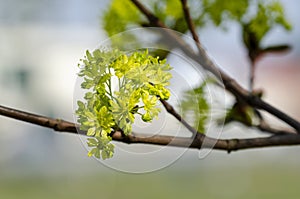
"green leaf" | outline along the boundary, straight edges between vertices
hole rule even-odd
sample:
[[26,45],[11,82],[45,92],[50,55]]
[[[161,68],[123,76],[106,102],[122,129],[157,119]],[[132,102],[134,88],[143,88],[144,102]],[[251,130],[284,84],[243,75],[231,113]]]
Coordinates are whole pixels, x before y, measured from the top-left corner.
[[95,148],[91,149],[88,153],[89,158],[90,157],[94,155],[98,150],[97,148]]
[[240,1],[232,0],[225,0],[227,1],[221,0],[203,0],[203,5],[204,9],[203,13],[204,13],[202,17],[207,17],[212,20],[215,25],[218,26],[222,25],[225,22],[232,20],[241,21],[243,17],[248,9],[249,4],[249,0],[238,0]]
[[92,92],[88,92],[86,93],[84,98],[87,100],[91,99],[94,95]]
[[166,4],[165,15],[167,16],[171,16],[175,18],[176,19],[183,17],[183,13],[182,9],[180,9],[182,6],[180,1],[168,0],[166,0]]
[[268,32],[272,29],[277,26],[281,26],[287,30],[291,30],[291,26],[284,16],[284,10],[282,6],[279,2],[275,1],[267,1],[265,2],[261,1],[258,5],[258,10],[256,14],[247,24],[249,26],[249,30],[254,33],[257,39],[257,41],[261,41]]
[[205,128],[208,117],[208,116],[210,109],[209,103],[207,101],[206,97],[206,93],[205,89],[207,84],[212,82],[208,79],[194,89],[186,91],[184,94],[184,99],[181,104],[183,111],[183,117],[186,117],[187,115],[191,115],[194,120],[194,122],[193,127],[198,130],[198,132],[202,133],[206,133],[206,128]]
[[88,139],[87,145],[88,143],[89,147],[96,146],[98,145],[98,143],[96,139],[92,138],[88,138],[87,141]]
[[225,124],[227,124],[233,121],[237,121],[242,123],[248,126],[252,126],[253,122],[254,114],[255,116],[253,108],[247,105],[243,105],[239,103],[236,102],[230,109],[228,109],[225,119]]
[[83,110],[85,107],[84,103],[80,101],[77,101],[78,108],[79,110]]
[[122,48],[127,45],[125,41],[132,41],[136,40],[135,36],[129,33],[124,32],[130,25],[139,23],[140,21],[141,15],[135,6],[128,0],[113,0],[108,10],[104,13],[103,18],[103,27],[106,32],[107,32],[108,36],[111,36],[122,32],[122,38],[127,37],[127,39],[119,39],[119,37],[111,37],[111,38],[113,45]]
[[100,157],[100,150],[97,148],[93,148],[96,149],[94,155],[95,157],[99,159]]
[[93,120],[98,118],[91,112],[87,111],[86,110],[85,114],[89,119],[93,119]]
[[90,52],[87,50],[86,52],[86,56],[88,60],[92,60],[93,58]]
[[87,132],[87,136],[94,136],[95,134],[95,127],[93,128],[89,128]]
[[91,89],[89,88],[93,87],[93,82],[84,82],[81,84],[81,88],[86,89]]

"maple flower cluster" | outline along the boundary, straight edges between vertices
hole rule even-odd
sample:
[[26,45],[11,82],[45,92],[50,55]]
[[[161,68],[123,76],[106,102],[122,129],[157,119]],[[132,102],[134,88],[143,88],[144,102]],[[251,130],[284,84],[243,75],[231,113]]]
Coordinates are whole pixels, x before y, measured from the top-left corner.
[[147,50],[142,52],[138,51],[128,55],[124,52],[118,50],[104,51],[98,49],[91,53],[87,50],[86,55],[79,66],[82,66],[78,75],[83,78],[82,88],[88,90],[84,97],[85,101],[77,101],[78,107],[76,111],[80,125],[80,130],[87,131],[87,135],[89,136],[87,144],[91,149],[87,155],[105,159],[112,157],[114,152],[114,146],[111,142],[111,134],[118,129],[126,135],[131,134],[133,124],[137,115],[140,115],[144,122],[150,122],[159,115],[160,110],[157,106],[159,99],[166,100],[170,97],[170,91],[166,88],[172,76],[170,72],[171,68],[166,62],[166,60],[161,60],[157,57],[152,57]]

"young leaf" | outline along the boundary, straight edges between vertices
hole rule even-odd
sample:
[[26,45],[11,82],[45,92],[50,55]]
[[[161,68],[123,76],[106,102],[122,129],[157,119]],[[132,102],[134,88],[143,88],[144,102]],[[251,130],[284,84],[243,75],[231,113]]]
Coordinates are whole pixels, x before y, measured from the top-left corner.
[[183,113],[183,117],[185,117],[189,114],[191,114],[192,118],[194,118],[194,125],[193,123],[194,128],[198,130],[198,132],[205,133],[206,129],[205,127],[208,116],[210,109],[209,103],[207,102],[205,89],[206,85],[209,81],[209,80],[205,81],[201,84],[201,85],[194,89],[186,91],[184,95],[184,99],[181,104],[182,105]]

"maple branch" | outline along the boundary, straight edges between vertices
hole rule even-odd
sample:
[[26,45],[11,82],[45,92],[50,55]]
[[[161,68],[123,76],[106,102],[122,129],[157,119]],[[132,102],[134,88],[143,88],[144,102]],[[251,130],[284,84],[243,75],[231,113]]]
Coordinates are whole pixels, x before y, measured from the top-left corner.
[[[270,137],[257,138],[241,139],[219,139],[211,138],[202,134],[197,133],[194,139],[183,137],[178,137],[162,135],[155,135],[150,137],[149,135],[141,135],[133,133],[133,134],[126,136],[119,131],[117,131],[112,134],[112,140],[130,144],[134,143],[137,144],[150,144],[166,146],[186,147],[199,149],[204,148],[211,148],[220,150],[224,150],[228,152],[244,149],[278,146],[299,145],[300,143],[300,135],[296,134],[275,135]],[[0,105],[0,115],[37,125],[52,129],[56,131],[65,132],[76,134],[86,135],[86,132],[82,131],[78,131],[78,126],[74,123],[59,119],[55,119],[48,117],[30,113],[6,107]]]
[[[200,40],[196,31],[195,26],[192,19],[189,8],[187,0],[181,0],[182,7],[185,18],[185,20],[191,33],[197,47],[200,53],[203,50],[201,46]],[[260,130],[266,132],[273,134],[281,134],[288,133],[292,133],[294,132],[289,132],[287,131],[274,129],[272,128],[263,121],[263,123],[261,123],[255,127]],[[252,91],[254,79],[254,73],[255,61],[251,61],[252,65],[251,75],[250,82],[250,91]]]
[[194,40],[196,44],[199,51],[200,52],[202,51],[201,44],[199,38],[195,29],[195,26],[193,22],[192,18],[190,14],[189,8],[187,2],[187,0],[181,0],[182,7],[185,18],[185,20],[191,33]]
[[174,116],[177,120],[185,126],[193,135],[192,137],[194,137],[198,134],[203,135],[202,133],[204,132],[199,132],[194,128],[187,123],[181,116],[181,115],[177,113],[173,106],[171,106],[168,102],[164,100],[160,100],[161,104],[162,103],[164,107],[167,111],[169,113]]
[[254,88],[254,84],[255,76],[256,65],[255,62],[251,62],[250,67],[250,71],[249,86],[250,92],[253,92]]
[[245,89],[240,85],[232,78],[223,71],[211,60],[202,46],[198,39],[197,45],[200,49],[198,55],[177,35],[172,31],[169,30],[165,24],[141,3],[137,0],[130,0],[147,18],[151,25],[162,28],[164,28],[164,33],[171,39],[178,44],[178,45],[184,52],[188,56],[201,65],[205,69],[209,71],[222,81],[223,81],[225,88],[235,96],[236,98],[241,99],[254,108],[260,109],[264,110],[290,125],[292,127],[300,134],[300,123],[296,120],[290,116],[283,112],[277,108],[269,104],[259,97],[254,95],[250,92]]

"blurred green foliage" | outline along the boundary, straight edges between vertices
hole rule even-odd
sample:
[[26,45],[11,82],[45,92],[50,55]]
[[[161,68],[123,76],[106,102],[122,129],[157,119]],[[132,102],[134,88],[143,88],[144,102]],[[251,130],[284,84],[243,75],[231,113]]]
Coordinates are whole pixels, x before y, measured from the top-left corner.
[[210,109],[210,106],[207,100],[206,93],[206,84],[211,82],[208,81],[210,80],[205,80],[201,85],[196,88],[189,90],[184,93],[183,99],[181,104],[183,111],[183,119],[189,115],[187,114],[191,114],[194,121],[193,123],[193,127],[199,131],[197,132],[204,133],[206,132],[206,124],[208,117]]
[[[244,45],[248,52],[249,59],[253,64],[258,57],[266,53],[275,52],[283,52],[290,48],[287,44],[274,45],[263,47],[262,42],[269,32],[277,27],[282,27],[286,30],[291,30],[291,25],[286,18],[284,9],[281,3],[275,0],[225,0],[204,0],[200,1],[196,0],[189,0],[188,2],[192,19],[197,29],[204,28],[207,24],[212,24],[223,29],[229,28],[229,23],[237,23],[240,27],[242,37],[241,41]],[[128,0],[113,0],[109,8],[103,16],[104,29],[109,36],[125,31],[134,27],[138,27],[143,26],[148,27],[152,26],[139,10]],[[159,1],[157,0],[149,0],[141,2],[148,8],[165,24],[171,29],[183,33],[187,33],[188,29],[180,1],[166,0]],[[205,128],[205,122],[207,118],[206,114],[209,108],[209,104],[206,100],[203,93],[203,87],[199,87],[187,92],[183,101],[183,107],[187,112],[191,112],[192,105],[199,111],[193,111],[195,120],[194,125],[199,131],[204,132]],[[227,123],[231,121],[239,121],[249,125],[253,124],[251,123],[253,114],[249,114],[250,112],[233,105],[229,108],[225,117]],[[127,40],[120,41],[112,38],[112,42],[122,48],[126,44]],[[158,50],[153,53],[163,58],[168,56],[168,52]],[[128,39],[135,40],[138,44],[139,38],[132,34],[127,34]]]
[[[202,28],[206,25],[212,23],[217,26],[226,27],[228,26],[229,22],[236,22],[243,28],[242,33],[244,36],[244,42],[246,47],[249,48],[249,39],[245,38],[252,34],[253,34],[257,43],[259,43],[266,35],[269,31],[278,26],[280,26],[287,30],[291,30],[291,26],[286,18],[283,6],[277,0],[269,0],[265,1],[259,0],[237,0],[203,0],[201,1],[191,0],[188,1],[192,18],[194,23],[198,28]],[[145,26],[152,26],[138,9],[128,0],[113,0],[109,8],[103,16],[103,26],[109,37],[110,36],[125,31],[134,27]],[[159,19],[171,29],[183,33],[187,32],[188,28],[184,18],[181,2],[172,0],[164,0],[160,1],[154,0],[147,0],[149,1],[143,2]]]

